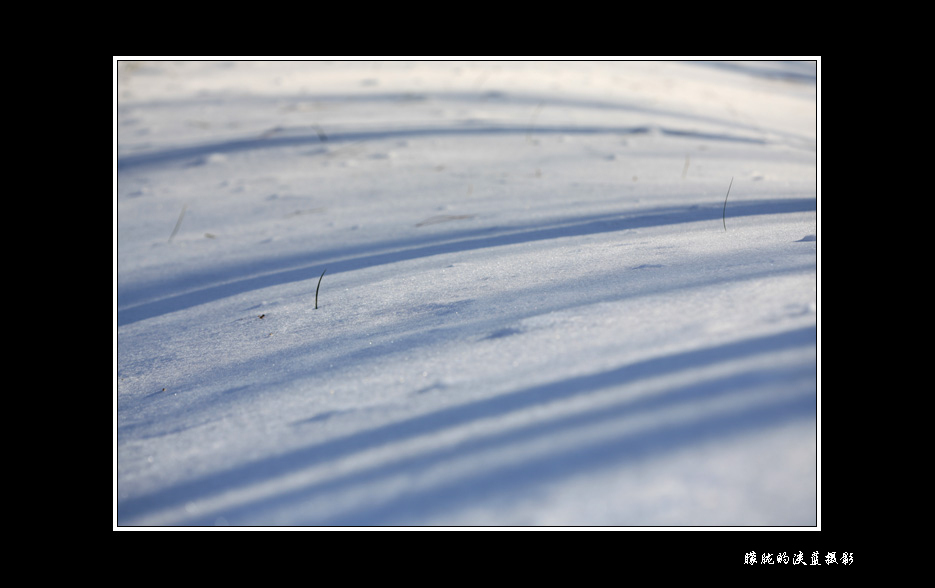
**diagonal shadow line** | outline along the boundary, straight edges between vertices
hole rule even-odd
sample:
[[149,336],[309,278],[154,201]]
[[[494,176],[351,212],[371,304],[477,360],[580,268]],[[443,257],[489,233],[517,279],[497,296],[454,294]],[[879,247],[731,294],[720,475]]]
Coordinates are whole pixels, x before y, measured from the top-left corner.
[[[649,134],[656,127],[644,126],[611,127],[607,126],[594,126],[500,125],[405,128],[382,130],[344,131],[328,132],[327,143],[353,142],[446,135],[481,135],[540,134],[591,135],[599,134],[620,135]],[[288,135],[241,139],[165,150],[149,153],[126,155],[117,159],[118,172],[149,166],[188,160],[211,153],[227,153],[311,144],[318,144],[323,142],[320,132],[293,132]],[[766,140],[723,133],[700,132],[688,130],[659,128],[660,133],[679,137],[756,144],[766,144]]]
[[[164,150],[156,152],[129,155],[118,157],[117,164],[118,172],[141,167],[186,160],[211,153],[225,153],[324,143],[319,132],[294,132],[284,136],[254,137]],[[525,134],[531,130],[527,126],[455,126],[447,127],[402,128],[385,130],[329,131],[326,143],[336,143],[383,140],[387,139],[445,135],[474,135]],[[541,127],[532,131],[541,134],[555,133],[574,134],[641,134],[650,132],[650,127]]]
[[[720,211],[710,208],[675,207],[630,218],[615,215],[583,221],[572,221],[555,226],[513,231],[494,235],[473,237],[342,259],[328,258],[326,253],[312,265],[234,280],[121,308],[117,310],[117,325],[122,326],[242,293],[288,283],[317,278],[323,266],[328,267],[330,275],[425,257],[569,237],[583,236],[634,229],[706,221],[720,219]],[[730,217],[816,211],[817,200],[809,198],[763,200],[735,203],[730,210]]]
[[[495,495],[516,494],[546,482],[567,478],[603,467],[618,466],[716,439],[724,439],[803,418],[816,417],[815,394],[799,393],[791,397],[749,408],[711,415],[685,423],[659,426],[647,431],[566,448],[517,463],[492,468],[465,479],[451,480],[431,488],[403,495],[386,503],[322,520],[297,522],[296,524],[324,526],[356,526],[411,525],[416,521],[439,516]],[[434,455],[405,467],[418,470],[426,469],[451,456]],[[597,422],[619,417],[623,407],[615,407],[611,411],[588,414]],[[512,435],[550,434],[554,428],[573,425],[567,422],[540,427],[542,431],[523,431]],[[299,503],[310,496],[298,493],[287,497],[287,503]],[[236,520],[237,514],[224,512],[226,520]],[[283,506],[273,497],[271,507]],[[502,439],[491,439],[487,442],[510,442]],[[625,521],[613,521],[606,524],[621,525]],[[397,472],[379,472],[388,477]],[[733,386],[733,382],[723,382],[726,388]],[[213,523],[199,520],[199,526]],[[357,482],[365,484],[372,480],[365,479]]]
[[776,64],[772,61],[765,66],[758,62],[736,62],[699,60],[683,62],[690,65],[706,67],[723,70],[766,79],[788,81],[811,85],[817,85],[817,68],[808,62],[780,62],[786,66],[782,68],[769,67]]
[[[549,220],[533,224],[515,224],[507,226],[492,226],[446,231],[440,234],[416,235],[395,239],[325,250],[311,254],[280,256],[247,265],[202,269],[195,274],[180,275],[171,280],[160,280],[158,293],[153,284],[137,284],[118,285],[118,306],[120,310],[138,305],[140,299],[156,300],[161,296],[173,296],[174,292],[195,290],[221,282],[236,281],[237,278],[225,280],[225,276],[258,275],[263,268],[263,275],[273,275],[307,264],[314,258],[314,264],[324,260],[328,263],[379,255],[378,251],[386,252],[429,251],[431,247],[443,244],[450,246],[457,243],[472,243],[479,239],[495,239],[507,235],[527,235],[536,236],[534,232],[543,230],[560,231],[562,227],[578,227],[591,223],[619,221],[627,217],[625,213],[606,213]],[[690,212],[691,208],[683,206],[645,210],[638,213],[643,216],[675,213],[679,211]],[[419,255],[411,255],[402,259],[412,259]]]
[[[259,513],[273,509],[287,509],[318,498],[378,484],[398,476],[416,477],[446,463],[516,446],[528,442],[555,438],[567,431],[585,429],[651,412],[684,405],[695,404],[749,390],[761,379],[786,381],[803,375],[803,367],[743,372],[706,382],[693,384],[651,396],[632,399],[547,421],[531,423],[493,434],[474,438],[451,447],[432,449],[414,456],[378,465],[334,479],[249,502],[221,511],[224,518],[233,525],[246,514],[255,520]],[[347,525],[385,525],[393,520],[405,525],[407,516],[400,516],[400,511],[422,516],[434,511],[445,511],[460,502],[473,501],[478,494],[511,491],[550,478],[559,478],[612,461],[618,462],[659,451],[678,448],[703,437],[718,438],[732,427],[741,430],[750,429],[750,423],[741,421],[753,418],[759,426],[763,424],[762,415],[755,417],[765,403],[782,415],[782,403],[767,402],[743,411],[731,410],[731,419],[720,415],[696,420],[690,424],[662,426],[667,432],[661,436],[657,430],[625,436],[620,448],[621,439],[588,442],[585,447],[564,447],[543,457],[538,456],[506,466],[497,466],[464,479],[449,480],[436,487],[419,491],[376,507],[335,517],[325,521],[309,521],[304,524]],[[790,416],[815,415],[815,394],[805,393],[784,400],[792,403]],[[185,524],[201,526],[212,523],[218,512],[205,517],[188,520]],[[468,493],[457,491],[464,486],[471,487]],[[670,440],[672,444],[661,444],[659,440]]]
[[400,442],[489,418],[499,417],[542,404],[578,396],[613,385],[623,385],[644,379],[730,360],[816,344],[817,328],[812,326],[712,347],[641,361],[601,373],[571,378],[440,410],[345,436],[179,484],[151,494],[118,501],[118,525],[133,525],[133,520],[161,510],[179,506],[229,490],[267,481],[296,470],[332,461],[390,443]]

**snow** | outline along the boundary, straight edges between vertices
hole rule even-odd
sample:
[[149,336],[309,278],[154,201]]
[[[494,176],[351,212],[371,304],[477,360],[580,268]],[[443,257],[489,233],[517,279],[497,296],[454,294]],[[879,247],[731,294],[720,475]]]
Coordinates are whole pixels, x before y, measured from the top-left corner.
[[114,526],[612,526],[819,527],[818,98],[816,61],[703,62],[699,61],[154,61],[115,60],[114,335]]

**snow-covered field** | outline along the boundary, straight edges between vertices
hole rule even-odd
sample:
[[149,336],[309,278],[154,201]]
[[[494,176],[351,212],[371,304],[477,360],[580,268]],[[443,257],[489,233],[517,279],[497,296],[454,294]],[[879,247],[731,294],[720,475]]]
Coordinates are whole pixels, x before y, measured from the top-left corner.
[[140,62],[115,60],[114,337],[114,526],[694,526],[817,527],[819,523],[818,76],[816,62],[536,61],[434,62]]

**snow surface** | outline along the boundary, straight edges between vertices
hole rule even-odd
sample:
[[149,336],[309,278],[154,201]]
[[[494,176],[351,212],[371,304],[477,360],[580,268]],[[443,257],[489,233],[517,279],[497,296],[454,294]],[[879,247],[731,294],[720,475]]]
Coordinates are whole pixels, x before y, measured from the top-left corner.
[[816,62],[536,61],[507,62],[115,61],[114,340],[114,526],[424,526],[819,526],[818,113]]

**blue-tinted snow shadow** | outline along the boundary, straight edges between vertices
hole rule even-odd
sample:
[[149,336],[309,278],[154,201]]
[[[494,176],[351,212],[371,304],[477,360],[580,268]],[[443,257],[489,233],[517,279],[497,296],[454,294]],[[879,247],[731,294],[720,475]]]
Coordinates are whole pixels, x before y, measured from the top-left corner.
[[684,62],[688,64],[712,68],[767,79],[794,82],[812,85],[817,83],[817,63],[813,61],[776,61],[772,60],[766,61],[717,61],[697,60]]
[[[515,499],[540,485],[606,467],[619,467],[703,443],[731,438],[748,433],[761,433],[766,429],[801,419],[814,419],[816,414],[816,395],[809,390],[797,390],[775,401],[761,402],[727,411],[709,413],[684,422],[657,426],[644,431],[625,433],[610,439],[558,446],[553,451],[520,461],[490,468],[396,497],[386,502],[318,519],[296,518],[295,525],[340,526],[406,526],[430,520],[445,525],[445,516],[471,505],[481,506],[488,500],[510,496]],[[672,390],[656,397],[602,407],[556,420],[522,426],[493,436],[481,437],[451,448],[436,450],[390,464],[373,468],[316,486],[273,497],[264,503],[250,504],[224,515],[227,521],[236,521],[238,516],[247,515],[254,521],[258,510],[290,508],[324,495],[362,488],[399,476],[415,477],[452,461],[529,442],[549,440],[568,431],[638,418],[645,412],[701,402],[723,395],[750,392],[752,383],[763,379],[799,377],[802,370],[787,370],[756,370]],[[799,526],[815,524],[814,512],[805,512],[783,524]],[[604,523],[616,526],[627,525],[629,521],[609,520]],[[743,524],[762,525],[768,518]],[[722,525],[738,523],[723,519]],[[814,485],[817,479],[805,482]]]
[[[457,427],[520,412],[552,402],[581,397],[614,386],[630,385],[645,379],[749,357],[816,345],[817,330],[814,326],[646,360],[596,374],[572,378],[443,409],[342,437],[177,485],[155,493],[118,501],[118,525],[132,525],[147,515],[240,488],[271,481],[298,470],[339,461],[364,451],[443,432]],[[688,406],[725,395],[756,388],[759,382],[802,378],[802,371],[814,370],[813,364],[796,367],[735,373],[720,379],[621,402],[613,406],[510,429],[505,432],[473,439],[455,447],[425,451],[415,456],[240,505],[203,519],[192,518],[184,523],[195,525],[213,524],[216,517],[221,515],[233,525],[246,516],[255,522],[257,513],[285,508],[333,494],[362,489],[395,476],[423,472],[450,459],[470,458],[474,454],[552,435],[568,430],[669,407]],[[598,445],[561,448],[551,457],[539,458],[501,470],[481,472],[466,483],[483,494],[513,492],[520,487],[687,446],[698,441],[737,434],[798,419],[815,418],[815,390],[793,390],[781,400],[731,413],[707,417],[687,423],[624,436]],[[451,484],[403,496],[390,504],[375,505],[365,511],[338,513],[327,521],[302,521],[298,524],[396,524],[411,516],[421,516],[458,506],[479,495]]]
[[[202,279],[196,276],[182,278],[177,286],[181,293],[171,293],[172,284],[140,288],[118,287],[117,325],[121,326],[254,290],[305,280],[317,279],[324,267],[329,275],[437,255],[455,253],[569,237],[583,236],[634,229],[707,221],[721,221],[722,207],[676,206],[653,209],[632,214],[621,213],[567,218],[555,222],[525,227],[495,227],[461,234],[457,237],[447,234],[405,241],[378,243],[367,246],[370,250],[338,250],[324,251],[302,258],[281,259],[266,264],[263,274],[239,277],[246,273],[255,274],[257,269],[228,269],[222,284],[202,285],[188,281]],[[811,198],[791,198],[733,202],[728,209],[730,218],[762,215],[816,211],[818,200]],[[288,269],[275,270],[275,264],[292,266]]]
[[[270,129],[259,135],[182,147],[118,156],[117,163],[118,173],[155,166],[179,164],[185,165],[211,154],[223,154],[325,143],[336,144],[438,136],[555,135],[642,135],[654,132],[688,138],[748,144],[767,144],[761,129],[741,124],[731,119],[714,119],[685,112],[656,109],[616,102],[548,95],[532,95],[495,92],[459,93],[455,91],[420,94],[376,93],[331,95],[281,96],[275,98],[275,104],[290,100],[299,103],[377,103],[415,104],[427,101],[442,103],[524,106],[531,108],[568,108],[630,112],[655,120],[678,121],[690,126],[684,128],[653,124],[592,126],[561,124],[545,124],[526,121],[514,124],[472,119],[457,121],[447,121],[431,126],[372,129],[324,128],[316,124],[303,127],[279,127]],[[134,107],[170,107],[188,102],[211,104],[219,99],[208,98],[174,102],[143,104]],[[699,124],[715,126],[729,130],[725,132],[704,132],[691,127]],[[269,102],[270,98],[249,97],[249,104]]]
[[[278,136],[253,137],[123,156],[117,160],[118,173],[151,166],[191,162],[210,154],[229,154],[238,152],[326,143],[331,144],[351,143],[450,135],[468,136],[472,135],[533,134],[616,134],[621,135],[644,134],[651,132],[651,127],[642,126],[632,127],[575,127],[569,126],[549,127],[541,126],[533,128],[528,125],[502,126],[474,126],[466,124],[454,126],[330,132],[325,140],[318,129],[295,129]],[[743,142],[763,142],[756,139],[747,139]]]

